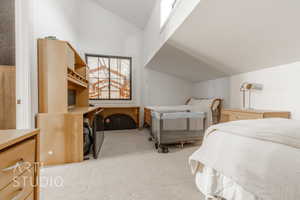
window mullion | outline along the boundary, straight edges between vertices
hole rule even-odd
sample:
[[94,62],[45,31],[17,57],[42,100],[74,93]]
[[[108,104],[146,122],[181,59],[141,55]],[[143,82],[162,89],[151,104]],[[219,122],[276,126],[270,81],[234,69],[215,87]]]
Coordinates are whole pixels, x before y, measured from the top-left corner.
[[108,71],[109,73],[108,72],[109,76],[109,83],[108,81],[109,85],[108,83],[109,95],[109,100],[111,100],[111,59],[110,56],[108,60],[109,60],[108,66],[109,64],[108,69],[109,69]]

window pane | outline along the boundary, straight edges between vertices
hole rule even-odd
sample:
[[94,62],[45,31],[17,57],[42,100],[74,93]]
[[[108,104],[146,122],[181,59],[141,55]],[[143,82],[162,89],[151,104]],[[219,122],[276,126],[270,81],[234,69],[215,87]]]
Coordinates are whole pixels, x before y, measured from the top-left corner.
[[108,100],[108,99],[112,100],[117,99],[130,100],[131,98],[131,60],[128,58],[109,57],[101,56],[91,57],[87,56],[87,61],[90,68],[89,76],[90,80],[90,99],[104,99]]
[[[108,58],[98,57],[93,57],[93,59],[89,59],[91,57],[88,57],[88,66],[89,64],[90,69],[89,73],[90,89],[90,98],[93,99],[108,99],[109,97],[109,92],[108,88],[109,82],[109,60]],[[92,64],[89,63],[90,60]]]
[[130,97],[130,59],[113,58],[112,57],[110,65],[111,69],[110,71],[111,77],[110,87],[111,85],[111,98],[114,99],[129,99]]

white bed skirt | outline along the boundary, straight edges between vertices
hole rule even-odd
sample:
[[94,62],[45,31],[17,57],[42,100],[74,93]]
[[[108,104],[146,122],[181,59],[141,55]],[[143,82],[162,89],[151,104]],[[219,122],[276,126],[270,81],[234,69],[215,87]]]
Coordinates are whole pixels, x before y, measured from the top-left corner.
[[198,171],[196,174],[196,184],[198,189],[209,199],[209,198],[214,199],[214,197],[221,197],[227,200],[261,200],[252,194],[243,189],[242,187],[230,179],[221,174],[215,170],[211,168],[207,167],[204,167],[202,172]]

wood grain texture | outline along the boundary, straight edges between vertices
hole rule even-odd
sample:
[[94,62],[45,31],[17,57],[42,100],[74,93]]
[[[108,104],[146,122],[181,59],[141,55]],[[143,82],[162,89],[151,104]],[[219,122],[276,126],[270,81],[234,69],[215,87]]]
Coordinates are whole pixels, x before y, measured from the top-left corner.
[[53,40],[38,40],[38,53],[39,89],[39,113],[46,113],[67,112],[67,55],[66,57],[67,48],[66,44],[62,42]]
[[69,109],[69,114],[86,114],[92,112],[94,112],[99,111],[104,109],[100,106],[95,106],[93,107],[77,107]]
[[[0,191],[0,195],[1,199],[5,200],[9,200],[20,199],[20,200],[24,199],[33,192],[34,188],[33,189],[34,181],[34,171],[33,169],[29,169],[23,174],[19,176],[7,186],[1,190]],[[21,195],[19,196],[17,197],[19,198],[14,198],[19,194]]]
[[10,146],[14,145],[18,143],[34,136],[36,136],[39,134],[39,130],[37,129],[33,129],[35,130],[0,130],[0,151]]
[[83,161],[84,157],[83,148],[83,114],[68,114],[64,117],[66,117],[65,148],[65,157],[66,155],[65,161],[66,163],[79,162]]
[[[0,130],[0,156],[1,164],[0,168],[4,169],[15,164],[22,159],[26,162],[24,166],[21,164],[17,171],[8,172],[0,174],[0,187],[5,186],[4,188],[0,188],[0,197],[4,199],[11,199],[15,196],[18,191],[22,189],[20,199],[25,199],[31,195],[30,199],[35,200],[39,200],[39,187],[38,180],[40,172],[39,173],[40,168],[35,166],[39,166],[39,132],[38,128],[33,130]],[[10,180],[10,175],[14,175],[11,178],[14,178],[21,183],[20,187],[16,187],[13,179]],[[27,183],[23,184],[25,179]],[[31,163],[29,166],[27,162]]]
[[66,129],[66,122],[64,113],[42,113],[37,115],[37,127],[40,128],[41,133],[40,136],[40,158],[43,165],[50,165],[61,164],[66,163],[66,139],[65,135],[67,134]]
[[84,156],[83,153],[83,120],[84,116],[88,117],[92,122],[94,113],[101,111],[101,107],[78,107],[73,109],[72,109],[67,113],[42,113],[38,114],[37,119],[37,127],[41,129],[40,139],[41,137],[40,154],[41,161],[45,166],[52,165],[58,165],[63,164],[83,161]]
[[0,93],[0,129],[4,130],[7,129],[15,129],[16,127],[16,74],[15,67],[11,66],[0,66],[0,84],[1,88]]
[[[0,163],[0,190],[4,188],[8,184],[12,181],[15,176],[19,176],[20,175],[28,169],[28,167],[34,167],[34,164],[36,160],[35,157],[35,153],[36,149],[35,144],[35,139],[31,139],[31,140],[23,142],[23,143],[16,145],[15,145],[7,150],[0,153],[0,158],[3,162]],[[4,169],[13,165],[22,160],[27,163],[25,167],[20,166],[17,171],[12,170],[3,172],[1,169]]]
[[[97,107],[89,108],[89,84],[86,76],[87,68],[86,63],[81,58],[72,45],[65,41],[41,39],[38,42],[38,54],[39,76],[39,113],[37,117],[37,125],[41,130],[41,147],[40,152],[41,162],[46,165],[55,165],[83,161],[83,115],[90,113],[96,112]],[[69,110],[68,103],[68,89],[76,90],[76,104],[74,109]]]
[[281,111],[261,110],[251,110],[233,109],[223,109],[221,112],[221,122],[225,122],[241,120],[259,119],[268,118],[290,118],[290,112]]

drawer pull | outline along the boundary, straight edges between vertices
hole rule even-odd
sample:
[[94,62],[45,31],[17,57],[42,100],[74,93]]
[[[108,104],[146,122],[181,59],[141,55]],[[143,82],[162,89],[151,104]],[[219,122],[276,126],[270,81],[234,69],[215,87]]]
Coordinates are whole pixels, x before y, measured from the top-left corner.
[[24,164],[24,160],[22,159],[18,161],[15,165],[2,169],[3,172],[11,171],[16,169]]
[[24,188],[20,188],[22,189],[19,189],[17,193],[11,200],[20,200],[20,198],[21,198],[23,194]]

